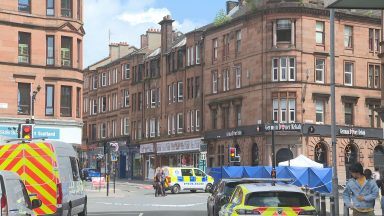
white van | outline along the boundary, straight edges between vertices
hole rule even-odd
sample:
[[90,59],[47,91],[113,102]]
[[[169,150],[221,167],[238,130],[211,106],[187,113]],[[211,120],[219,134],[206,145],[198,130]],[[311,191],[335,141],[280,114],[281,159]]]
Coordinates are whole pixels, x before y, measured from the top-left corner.
[[[38,208],[34,209],[35,214],[40,215],[76,215],[83,216],[87,215],[87,197],[85,193],[82,181],[80,177],[77,154],[71,144],[61,142],[44,140],[21,141],[17,140],[0,145],[0,170],[6,170],[13,171],[20,175],[25,183],[27,189],[30,194],[37,194],[37,198],[42,201],[42,206]],[[10,164],[6,166],[1,164]]]
[[31,201],[24,184],[16,173],[8,171],[0,171],[0,216],[10,216],[8,215],[17,216],[35,215],[32,209],[38,208],[42,205],[41,201],[37,199],[33,199],[31,203]]

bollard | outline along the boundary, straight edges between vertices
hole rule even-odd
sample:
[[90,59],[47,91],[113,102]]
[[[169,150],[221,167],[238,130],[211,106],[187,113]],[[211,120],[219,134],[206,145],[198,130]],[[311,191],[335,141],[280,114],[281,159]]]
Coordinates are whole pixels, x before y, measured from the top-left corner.
[[315,194],[315,207],[317,212],[320,213],[320,194],[321,193],[317,192]]
[[335,213],[335,209],[336,211],[335,206],[335,201],[333,196],[331,196],[330,199],[330,203],[331,215],[336,216]]
[[325,195],[323,194],[321,194],[321,205],[320,216],[326,216],[326,204]]
[[345,204],[344,207],[344,214],[342,215],[346,216],[349,216],[349,209]]

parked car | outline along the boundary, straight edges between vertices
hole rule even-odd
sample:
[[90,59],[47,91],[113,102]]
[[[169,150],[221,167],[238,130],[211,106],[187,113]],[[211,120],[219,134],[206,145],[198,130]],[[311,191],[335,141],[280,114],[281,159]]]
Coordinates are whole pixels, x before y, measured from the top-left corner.
[[232,193],[236,187],[237,185],[247,183],[257,183],[262,181],[259,179],[245,178],[241,178],[243,179],[222,179],[216,184],[211,192],[212,194],[208,197],[207,204],[207,208],[208,216],[218,216],[220,210],[223,205],[228,203],[229,200]]
[[213,177],[210,176],[201,170],[197,168],[179,167],[165,167],[163,168],[166,178],[166,190],[171,190],[172,193],[176,194],[183,190],[185,191],[188,190],[192,192],[196,192],[198,190],[209,192],[213,185],[214,181]]
[[0,171],[0,216],[6,216],[10,215],[15,216],[24,216],[28,215],[30,216],[35,215],[33,209],[39,208],[42,203],[39,199],[34,199],[31,201],[24,184],[16,173],[8,171]]
[[10,164],[3,169],[16,172],[21,176],[21,180],[25,182],[27,191],[31,194],[36,194],[38,198],[42,200],[42,206],[33,210],[36,215],[64,215],[69,216],[76,215],[83,216],[87,215],[87,197],[84,191],[83,183],[80,178],[77,153],[71,144],[56,141],[40,140],[34,140],[30,141],[24,140],[14,140],[0,145],[0,164]]
[[228,203],[228,204],[223,205],[219,213],[219,216],[228,216],[251,215],[305,215],[310,216],[317,215],[317,211],[315,209],[310,203],[306,195],[301,188],[296,186],[287,184],[263,183],[256,183],[254,184],[241,184],[236,187]]
[[101,173],[96,169],[90,168],[85,168],[81,170],[81,175],[83,180],[88,181],[92,181],[92,177],[101,177]]

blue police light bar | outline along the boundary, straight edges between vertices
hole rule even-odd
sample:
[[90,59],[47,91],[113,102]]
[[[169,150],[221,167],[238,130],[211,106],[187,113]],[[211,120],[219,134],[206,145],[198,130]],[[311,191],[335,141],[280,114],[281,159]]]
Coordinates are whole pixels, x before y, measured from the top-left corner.
[[324,6],[327,8],[332,9],[330,8],[339,9],[368,9],[379,10],[384,9],[384,1],[382,0],[324,0]]

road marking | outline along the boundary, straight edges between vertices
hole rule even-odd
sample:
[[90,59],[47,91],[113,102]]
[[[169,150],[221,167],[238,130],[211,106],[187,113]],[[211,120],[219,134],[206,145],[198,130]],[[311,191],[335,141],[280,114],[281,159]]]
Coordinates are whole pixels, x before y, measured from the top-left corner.
[[97,204],[109,205],[122,206],[131,206],[148,207],[167,207],[182,208],[191,207],[199,205],[203,205],[207,203],[202,203],[184,204],[175,205],[173,204],[141,204],[123,203],[111,203],[101,202],[97,202]]
[[143,216],[143,213],[140,213],[139,216]]

